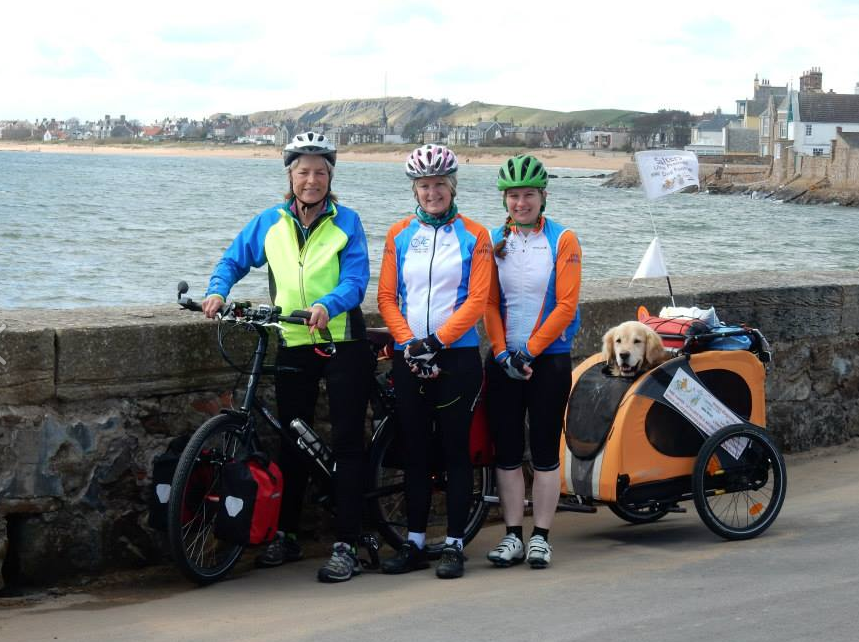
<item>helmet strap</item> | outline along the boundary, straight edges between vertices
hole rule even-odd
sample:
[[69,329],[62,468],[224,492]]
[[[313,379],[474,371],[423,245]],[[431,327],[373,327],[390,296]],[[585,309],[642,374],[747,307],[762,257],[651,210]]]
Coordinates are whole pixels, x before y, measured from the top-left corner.
[[[325,203],[328,197],[328,194],[321,200],[314,203],[308,203],[300,199],[292,193],[296,205],[295,208],[295,212],[299,217],[299,221],[303,226],[304,224],[301,219],[301,215],[306,215],[308,211]],[[320,216],[323,212],[324,208],[320,207],[313,219],[314,220]]]
[[[541,201],[540,216],[545,210],[547,201],[546,196],[545,189],[541,188],[539,190],[541,194]],[[506,194],[507,190],[504,190],[502,194],[502,202],[504,206],[505,212],[509,212],[508,207],[506,201]],[[540,217],[538,217],[537,221],[539,224]]]
[[322,203],[327,199],[328,199],[331,193],[330,182],[329,183],[329,188],[323,198],[316,202],[312,203],[308,203],[299,198],[296,194],[294,190],[292,182],[290,180],[290,192],[297,203],[302,206],[302,208],[306,210]]

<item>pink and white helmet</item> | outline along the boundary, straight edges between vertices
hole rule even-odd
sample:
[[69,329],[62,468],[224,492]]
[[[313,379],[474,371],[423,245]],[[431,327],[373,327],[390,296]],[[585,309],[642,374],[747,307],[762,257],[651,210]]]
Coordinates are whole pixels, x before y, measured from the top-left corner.
[[444,145],[427,144],[415,149],[409,156],[406,162],[406,175],[412,179],[433,176],[445,176],[455,173],[458,169],[458,162],[455,153]]

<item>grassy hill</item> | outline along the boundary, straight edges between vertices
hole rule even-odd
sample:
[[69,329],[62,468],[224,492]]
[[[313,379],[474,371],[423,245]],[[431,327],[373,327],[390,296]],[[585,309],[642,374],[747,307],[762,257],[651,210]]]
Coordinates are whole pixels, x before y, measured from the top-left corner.
[[565,112],[524,107],[489,104],[475,101],[458,108],[443,120],[452,124],[472,124],[480,120],[487,121],[511,122],[517,125],[553,126],[570,121],[581,121],[587,126],[619,126],[630,125],[633,118],[644,113],[634,111],[611,109],[571,111]]
[[306,124],[323,124],[332,126],[351,124],[375,125],[379,123],[384,105],[389,125],[404,125],[413,121],[420,121],[424,123],[440,121],[456,125],[474,124],[481,121],[509,122],[524,126],[552,126],[571,121],[581,121],[587,126],[618,126],[631,125],[634,118],[644,112],[614,109],[586,110],[564,112],[525,107],[490,104],[474,101],[462,106],[457,106],[450,103],[405,97],[354,99],[306,103],[290,109],[257,112],[249,115],[251,122],[256,123],[284,120],[300,121]]

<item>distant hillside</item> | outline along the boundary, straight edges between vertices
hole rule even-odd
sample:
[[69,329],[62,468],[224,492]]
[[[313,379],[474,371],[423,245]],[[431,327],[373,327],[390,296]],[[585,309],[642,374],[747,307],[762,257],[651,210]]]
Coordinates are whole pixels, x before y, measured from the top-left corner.
[[392,97],[387,99],[379,98],[339,100],[306,103],[294,108],[276,111],[266,111],[253,113],[249,117],[252,123],[282,120],[300,121],[310,124],[340,125],[355,124],[376,125],[381,118],[383,105],[387,114],[389,125],[404,125],[414,120],[425,122],[434,122],[443,118],[456,108],[452,104],[408,97]]
[[454,124],[472,124],[480,120],[485,121],[511,122],[517,125],[553,126],[570,121],[581,121],[586,126],[616,126],[631,125],[633,118],[642,114],[642,112],[612,109],[575,111],[565,112],[533,108],[488,104],[474,101],[456,109],[445,121]]
[[573,111],[565,112],[523,107],[490,104],[474,101],[461,107],[442,102],[406,97],[392,97],[314,102],[283,110],[254,112],[248,116],[252,123],[258,123],[285,120],[301,121],[306,124],[321,124],[333,126],[351,124],[376,125],[381,118],[383,105],[387,114],[389,124],[402,126],[413,121],[426,123],[439,121],[456,125],[473,124],[480,121],[510,122],[516,125],[554,126],[568,121],[581,121],[587,126],[615,126],[632,125],[631,120],[644,112],[610,109]]

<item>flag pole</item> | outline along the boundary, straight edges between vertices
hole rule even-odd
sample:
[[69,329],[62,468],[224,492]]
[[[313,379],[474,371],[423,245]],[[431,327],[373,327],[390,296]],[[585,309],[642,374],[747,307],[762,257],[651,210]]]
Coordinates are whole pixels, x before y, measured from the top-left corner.
[[667,274],[666,279],[669,291],[672,307],[676,307],[676,303],[675,302],[671,283],[670,278]]
[[[651,203],[648,199],[647,204],[648,213],[651,221],[655,239],[658,238],[658,232],[655,224],[655,220],[652,213],[652,208]],[[672,307],[677,307],[674,299],[673,290],[670,280],[670,276],[666,273],[666,279],[670,298]]]

